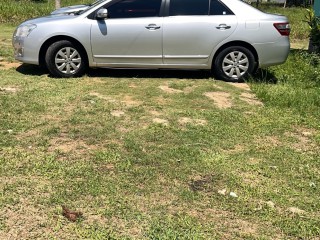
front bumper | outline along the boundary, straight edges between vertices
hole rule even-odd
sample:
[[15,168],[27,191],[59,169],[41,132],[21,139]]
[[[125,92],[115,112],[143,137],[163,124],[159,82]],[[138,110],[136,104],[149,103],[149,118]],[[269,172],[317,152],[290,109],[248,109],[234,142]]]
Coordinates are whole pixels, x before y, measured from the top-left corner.
[[39,52],[35,46],[33,41],[32,38],[26,37],[21,37],[13,36],[12,43],[14,50],[14,58],[20,62],[32,64],[39,65],[38,56],[38,52]]

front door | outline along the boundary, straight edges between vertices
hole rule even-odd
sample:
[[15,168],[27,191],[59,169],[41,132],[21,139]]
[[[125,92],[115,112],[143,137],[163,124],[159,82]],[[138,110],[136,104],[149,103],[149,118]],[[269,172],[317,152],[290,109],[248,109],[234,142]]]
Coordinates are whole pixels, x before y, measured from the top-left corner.
[[91,42],[94,61],[99,66],[112,66],[119,67],[124,66],[129,67],[131,64],[144,66],[151,65],[157,65],[162,64],[162,33],[163,29],[162,24],[163,18],[159,16],[160,8],[162,0],[123,0],[108,7],[108,18],[104,20],[94,20],[91,30]]

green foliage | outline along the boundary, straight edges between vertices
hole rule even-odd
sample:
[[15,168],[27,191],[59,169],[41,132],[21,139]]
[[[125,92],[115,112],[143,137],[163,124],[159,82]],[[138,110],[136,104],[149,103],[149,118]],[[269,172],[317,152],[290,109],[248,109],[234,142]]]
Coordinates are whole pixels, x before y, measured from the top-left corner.
[[265,12],[267,12],[279,14],[287,16],[289,20],[291,27],[291,29],[290,38],[295,40],[306,39],[308,38],[308,24],[304,21],[305,19],[305,8],[297,7],[285,8],[281,7],[277,7],[273,5],[265,4],[260,4],[259,9]]
[[[47,15],[54,10],[55,4],[54,0],[15,0],[17,1],[11,0],[0,0],[0,23],[8,23],[17,24],[28,19]],[[91,0],[63,0],[61,2],[62,6],[91,3]]]
[[307,9],[306,20],[307,24],[308,23],[310,31],[310,39],[313,45],[314,47],[315,45],[315,52],[320,52],[320,17],[315,15],[315,13],[313,9]]
[[[259,80],[255,79],[254,88],[258,96],[264,100],[267,104],[283,108],[287,108],[297,112],[302,115],[320,117],[320,57],[316,54],[311,54],[304,50],[292,50],[287,61],[282,65],[271,67],[265,72],[266,74]],[[274,85],[267,83],[271,78],[278,83]]]

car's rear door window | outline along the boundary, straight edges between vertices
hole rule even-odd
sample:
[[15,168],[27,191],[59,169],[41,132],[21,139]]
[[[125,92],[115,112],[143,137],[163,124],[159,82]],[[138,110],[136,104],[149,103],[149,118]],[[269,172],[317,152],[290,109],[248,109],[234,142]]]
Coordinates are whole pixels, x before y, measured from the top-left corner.
[[170,4],[169,13],[170,16],[192,15],[208,15],[209,13],[209,0],[170,0]]
[[160,8],[162,0],[125,0],[118,2],[108,7],[108,17],[112,19],[115,18],[129,18],[150,17],[155,17],[159,16]]
[[221,2],[218,0],[211,0],[210,5],[210,15],[233,15],[233,12]]

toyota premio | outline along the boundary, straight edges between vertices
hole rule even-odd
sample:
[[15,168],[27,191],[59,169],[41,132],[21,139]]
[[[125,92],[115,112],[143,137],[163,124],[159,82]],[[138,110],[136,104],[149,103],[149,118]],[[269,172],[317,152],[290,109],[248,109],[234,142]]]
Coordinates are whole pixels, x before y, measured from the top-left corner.
[[96,2],[84,10],[71,15],[63,14],[50,15],[25,21],[15,30],[13,37],[13,44],[16,59],[25,63],[45,66],[53,77],[77,77],[83,75],[88,68],[141,68],[164,69],[199,69],[212,70],[216,78],[228,81],[240,81],[254,72],[257,68],[280,64],[286,61],[290,47],[289,39],[290,29],[288,19],[284,16],[265,13],[239,0],[104,0]]

